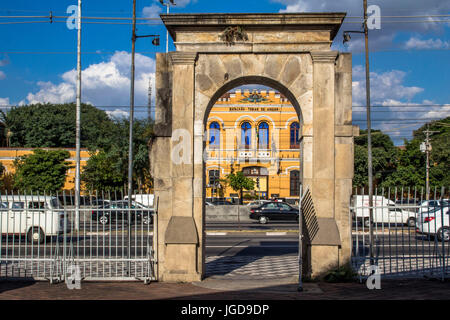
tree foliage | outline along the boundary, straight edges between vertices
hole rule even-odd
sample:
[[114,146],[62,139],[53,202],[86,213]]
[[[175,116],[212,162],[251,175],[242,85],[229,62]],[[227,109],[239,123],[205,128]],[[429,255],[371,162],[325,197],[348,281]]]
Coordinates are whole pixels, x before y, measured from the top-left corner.
[[387,186],[400,185],[407,186],[425,186],[426,172],[426,154],[420,151],[420,144],[424,142],[426,138],[424,131],[428,130],[437,132],[430,136],[432,148],[430,155],[430,187],[434,186],[438,187],[450,185],[450,164],[449,160],[450,152],[450,117],[442,120],[432,122],[421,127],[413,133],[413,139],[410,141],[405,141],[405,149],[399,152],[399,160],[395,171],[386,180],[382,185]]
[[[14,147],[37,148],[74,148],[76,143],[75,139],[76,127],[76,106],[72,102],[71,104],[36,104],[17,107],[11,109],[4,117],[7,124],[7,129],[10,133],[9,142],[9,146]],[[108,128],[111,127],[112,121],[104,111],[87,104],[81,104],[81,147],[93,149],[98,148],[97,143],[98,139],[108,132]]]
[[[450,157],[450,117],[444,119],[426,124],[413,133],[413,138],[409,141],[405,140],[403,149],[394,146],[389,136],[378,131],[373,131],[373,163],[374,187],[412,186],[425,187],[426,171],[426,154],[420,151],[420,146],[425,140],[426,136],[424,132],[428,129],[431,131],[437,131],[431,137],[432,150],[430,154],[430,187],[450,186],[450,163],[448,160]],[[362,187],[368,184],[367,178],[368,174],[367,157],[367,131],[361,131],[360,137],[355,137],[355,174],[353,184],[356,187]]]
[[243,191],[244,189],[250,191],[250,190],[254,190],[255,184],[253,180],[245,176],[242,171],[240,171],[236,173],[233,172],[227,176],[228,183],[233,190],[235,191],[239,191],[240,193],[240,201],[242,205],[243,195]]
[[[372,144],[373,166],[373,174],[375,187],[382,182],[395,170],[395,165],[398,155],[398,148],[395,147],[389,136],[378,130],[372,130]],[[367,130],[361,130],[359,137],[355,137],[355,156],[354,160],[355,172],[353,183],[355,187],[363,187],[368,185],[368,137]]]
[[66,161],[70,156],[70,152],[63,150],[49,150],[35,149],[31,155],[22,156],[16,159],[14,163],[15,170],[14,179],[14,187],[25,192],[31,191],[36,192],[43,192],[54,193],[62,189],[65,183],[67,171],[71,168],[70,163]]
[[[92,154],[83,171],[82,180],[88,190],[117,190],[124,187],[127,183],[128,179],[128,160],[129,138],[129,121],[124,119],[117,119],[112,122],[109,130],[100,137],[97,142],[99,149],[98,154]],[[133,128],[133,187],[136,189],[147,189],[151,188],[151,184],[149,154],[147,144],[153,133],[151,124],[144,120],[135,120]]]

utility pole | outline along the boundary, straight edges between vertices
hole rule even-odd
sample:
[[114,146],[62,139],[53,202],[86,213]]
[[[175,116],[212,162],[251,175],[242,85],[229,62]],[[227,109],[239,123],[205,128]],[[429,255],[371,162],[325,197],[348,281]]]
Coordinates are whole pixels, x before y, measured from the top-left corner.
[[132,42],[131,65],[131,76],[130,81],[131,85],[130,92],[130,105],[129,128],[129,150],[128,173],[128,237],[127,257],[128,259],[128,274],[132,273],[131,272],[131,263],[129,259],[131,259],[131,219],[132,197],[133,186],[132,182],[133,172],[133,139],[134,105],[135,78],[135,54],[136,32],[136,0],[133,0],[133,9],[132,32]]
[[368,19],[367,12],[367,0],[363,0],[364,20],[365,49],[366,75],[366,94],[367,116],[368,145],[368,167],[369,209],[369,215],[370,249],[369,247],[370,255],[370,266],[374,265],[374,258],[373,241],[374,237],[373,232],[373,173],[372,150],[371,121],[370,91],[370,80],[369,57],[368,30],[367,19]]
[[[174,0],[169,0],[169,2],[165,2],[164,0],[159,0],[161,4],[161,5],[166,6],[167,10],[167,14],[170,14],[170,5],[176,6],[174,5],[176,5]],[[167,29],[166,36],[166,53],[170,52],[169,51],[169,33]]]
[[430,135],[434,133],[439,133],[439,131],[429,131],[429,130],[428,126],[426,131],[424,131],[424,132],[426,136],[425,141],[426,164],[426,200],[429,200],[429,195],[430,191],[429,184],[429,177],[430,163],[429,163],[431,151],[432,151],[432,147],[430,139]]
[[370,83],[369,53],[368,32],[368,27],[367,0],[363,0],[364,21],[363,25],[364,31],[344,31],[344,43],[348,42],[351,38],[349,33],[364,33],[365,39],[365,58],[366,80],[366,109],[367,117],[368,155],[368,175],[369,219],[369,239],[370,245],[369,249],[370,259],[370,265],[374,265],[373,234],[373,169],[372,146],[371,119]]
[[78,0],[78,18],[77,25],[78,29],[77,50],[77,83],[76,106],[76,163],[75,186],[75,230],[78,231],[80,222],[80,171],[81,135],[81,79],[82,75],[81,64],[81,14],[82,0]]

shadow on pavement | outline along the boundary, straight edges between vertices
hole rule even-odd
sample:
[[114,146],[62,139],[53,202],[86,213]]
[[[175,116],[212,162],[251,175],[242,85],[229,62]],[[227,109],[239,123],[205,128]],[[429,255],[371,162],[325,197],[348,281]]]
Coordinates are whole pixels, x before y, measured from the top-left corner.
[[8,281],[0,278],[0,294],[9,291],[23,288],[31,286],[35,284],[36,282],[35,280],[31,278],[18,281]]

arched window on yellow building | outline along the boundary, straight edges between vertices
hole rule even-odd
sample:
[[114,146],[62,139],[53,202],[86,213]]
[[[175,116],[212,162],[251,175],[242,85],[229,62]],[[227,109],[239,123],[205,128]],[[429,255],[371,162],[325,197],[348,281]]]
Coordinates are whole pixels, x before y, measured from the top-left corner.
[[218,148],[220,145],[220,126],[217,122],[213,122],[210,124],[209,131],[209,146],[211,147]]
[[265,122],[261,122],[258,127],[258,148],[261,149],[268,149],[269,143],[269,125]]
[[290,127],[290,149],[298,149],[299,147],[299,131],[300,127],[298,122],[293,122]]
[[252,128],[251,124],[248,122],[244,122],[241,126],[241,148],[245,149],[249,149],[251,148],[252,132],[251,133]]

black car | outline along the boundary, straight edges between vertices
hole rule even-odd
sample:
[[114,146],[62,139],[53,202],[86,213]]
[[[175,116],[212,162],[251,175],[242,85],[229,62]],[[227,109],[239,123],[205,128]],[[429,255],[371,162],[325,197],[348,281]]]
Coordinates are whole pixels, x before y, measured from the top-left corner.
[[262,224],[266,224],[270,221],[298,221],[299,213],[298,208],[294,208],[289,205],[285,203],[279,202],[269,202],[250,210],[250,219],[257,220]]
[[151,224],[153,219],[152,215],[154,212],[154,210],[134,202],[132,204],[131,210],[128,209],[128,201],[113,201],[109,203],[105,203],[101,208],[98,208],[92,211],[92,220],[97,221],[101,224],[105,225],[115,221],[128,221],[128,212],[131,212],[131,222],[133,223],[136,221],[145,225]]

